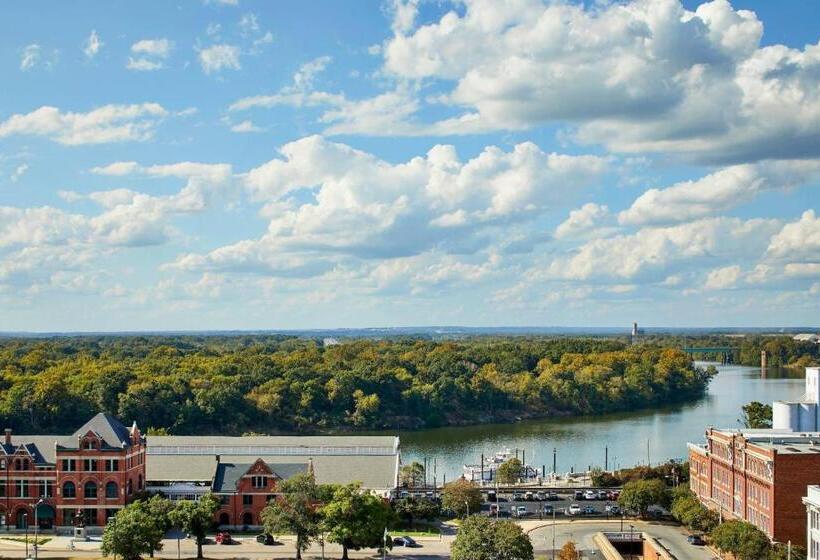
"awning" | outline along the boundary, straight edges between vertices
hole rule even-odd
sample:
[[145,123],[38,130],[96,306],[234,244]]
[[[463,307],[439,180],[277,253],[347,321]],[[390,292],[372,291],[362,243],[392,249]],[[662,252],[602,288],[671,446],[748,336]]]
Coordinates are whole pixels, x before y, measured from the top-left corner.
[[54,508],[50,505],[45,503],[40,503],[35,508],[35,512],[36,518],[40,520],[47,519],[55,519],[55,512]]

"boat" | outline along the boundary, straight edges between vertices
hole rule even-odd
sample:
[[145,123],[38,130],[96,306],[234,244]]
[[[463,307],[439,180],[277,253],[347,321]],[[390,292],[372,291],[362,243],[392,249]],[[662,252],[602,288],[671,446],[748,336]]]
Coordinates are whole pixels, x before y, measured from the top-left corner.
[[[475,464],[465,464],[463,468],[464,470],[464,478],[474,482],[491,482],[496,480],[496,470],[504,463],[515,456],[509,448],[505,448],[492,455],[483,459],[483,464],[479,463]],[[524,465],[522,471],[522,480],[530,480],[538,477],[538,470],[529,465]]]

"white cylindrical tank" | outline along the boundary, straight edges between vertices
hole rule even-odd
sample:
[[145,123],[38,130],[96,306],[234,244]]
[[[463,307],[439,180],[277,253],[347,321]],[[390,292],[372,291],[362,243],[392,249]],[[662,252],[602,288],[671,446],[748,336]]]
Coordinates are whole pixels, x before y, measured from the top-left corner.
[[817,403],[799,403],[799,432],[812,432],[817,431],[816,418]]
[[796,403],[792,403],[781,401],[773,401],[773,429],[799,431],[799,411]]
[[805,383],[806,393],[805,398],[807,402],[820,403],[820,368],[814,367],[807,367],[805,373]]

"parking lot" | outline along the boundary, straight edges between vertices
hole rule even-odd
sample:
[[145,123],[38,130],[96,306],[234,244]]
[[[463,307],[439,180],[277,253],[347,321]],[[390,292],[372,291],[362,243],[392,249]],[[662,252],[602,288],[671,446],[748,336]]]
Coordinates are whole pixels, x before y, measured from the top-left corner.
[[[496,501],[492,501],[491,491],[483,490],[482,512],[488,515],[496,515],[495,508],[498,508],[497,516],[502,517],[517,517],[544,518],[569,516],[576,517],[619,518],[621,513],[617,506],[617,496],[605,491],[608,496],[598,495],[599,490],[594,490],[596,497],[591,499],[576,496],[576,491],[560,491],[549,499],[538,500],[537,492],[500,492],[496,497]],[[578,511],[574,512],[570,508],[574,505],[578,506]],[[614,511],[609,510],[614,506]]]

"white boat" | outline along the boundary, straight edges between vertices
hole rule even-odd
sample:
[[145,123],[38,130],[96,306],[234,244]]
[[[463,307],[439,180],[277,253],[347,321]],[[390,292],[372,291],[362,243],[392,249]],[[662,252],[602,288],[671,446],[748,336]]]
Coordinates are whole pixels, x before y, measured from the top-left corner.
[[[481,463],[464,465],[464,477],[468,480],[476,482],[488,482],[496,480],[496,472],[499,466],[515,456],[507,447],[492,456],[484,458],[483,466]],[[526,480],[538,477],[538,470],[528,465],[524,465],[522,478]]]

